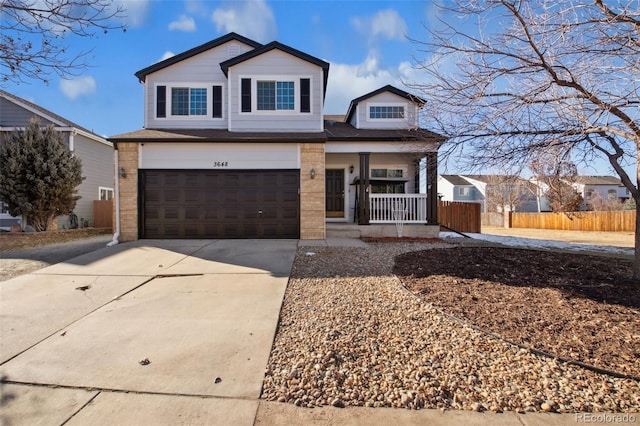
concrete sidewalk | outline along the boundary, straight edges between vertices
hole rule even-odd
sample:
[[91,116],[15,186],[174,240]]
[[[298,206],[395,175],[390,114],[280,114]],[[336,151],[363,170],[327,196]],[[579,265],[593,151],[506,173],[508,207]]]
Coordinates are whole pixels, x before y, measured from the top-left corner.
[[324,246],[367,247],[361,240],[329,239],[325,241],[270,240],[220,241],[201,240],[175,241],[139,241],[101,249],[0,284],[0,423],[4,425],[62,424],[75,425],[281,425],[300,424],[337,425],[561,425],[621,421],[637,425],[639,415],[623,418],[593,414],[549,414],[483,413],[455,411],[323,407],[311,409],[258,400],[296,247]]

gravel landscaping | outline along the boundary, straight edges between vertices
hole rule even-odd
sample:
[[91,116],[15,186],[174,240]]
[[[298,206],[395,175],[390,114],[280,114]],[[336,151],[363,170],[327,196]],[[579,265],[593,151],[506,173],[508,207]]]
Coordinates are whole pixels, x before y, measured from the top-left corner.
[[[299,248],[284,300],[278,329],[265,376],[262,398],[307,407],[330,405],[338,407],[349,406],[458,409],[482,411],[631,412],[640,412],[640,384],[638,380],[617,378],[544,357],[452,319],[434,307],[428,298],[411,293],[393,273],[395,257],[403,253],[435,250],[447,260],[445,248],[452,250],[453,244],[418,242],[393,243],[371,243],[368,248],[311,247]],[[428,268],[429,252],[423,252],[424,267]],[[513,250],[512,255],[522,258],[523,250]],[[635,334],[639,334],[636,311],[635,320]],[[449,263],[454,266],[457,261],[452,255]],[[631,362],[626,365],[633,370],[637,364]],[[503,285],[507,290],[518,287]]]

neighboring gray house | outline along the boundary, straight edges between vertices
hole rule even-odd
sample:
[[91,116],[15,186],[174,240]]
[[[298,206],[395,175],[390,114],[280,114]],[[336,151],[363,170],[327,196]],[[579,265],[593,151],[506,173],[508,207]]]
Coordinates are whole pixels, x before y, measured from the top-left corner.
[[[80,226],[84,224],[93,225],[93,200],[107,200],[113,198],[114,171],[113,160],[114,162],[113,144],[102,137],[64,118],[33,103],[4,91],[0,90],[0,132],[4,133],[25,127],[33,116],[38,116],[43,126],[53,124],[56,130],[62,133],[64,140],[68,147],[82,162],[82,171],[85,179],[78,189],[78,193],[82,197],[78,200],[74,212],[81,221]],[[12,225],[21,223],[21,218],[11,217],[0,203],[0,229],[9,229]],[[58,229],[69,228],[69,221],[67,216],[60,216],[58,220]]]
[[508,175],[440,175],[438,182],[438,191],[443,201],[472,202],[482,204],[481,211],[485,213],[490,212],[514,211],[525,212],[537,212],[537,205],[534,186],[528,181],[518,176]]
[[627,188],[624,186],[619,178],[611,176],[578,176],[573,185],[582,196],[584,200],[585,209],[590,210],[597,209],[599,204],[603,202],[607,203],[616,202],[622,203],[631,197]]
[[485,197],[475,188],[473,184],[468,181],[463,177],[459,175],[438,175],[438,196],[441,200],[446,201],[469,202],[482,203]]

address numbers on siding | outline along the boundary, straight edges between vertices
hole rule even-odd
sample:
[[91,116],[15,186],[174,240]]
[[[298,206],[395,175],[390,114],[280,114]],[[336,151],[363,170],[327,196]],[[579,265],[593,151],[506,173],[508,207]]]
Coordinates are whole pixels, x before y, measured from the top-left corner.
[[213,163],[213,167],[216,168],[228,167],[229,164],[228,161],[216,161]]

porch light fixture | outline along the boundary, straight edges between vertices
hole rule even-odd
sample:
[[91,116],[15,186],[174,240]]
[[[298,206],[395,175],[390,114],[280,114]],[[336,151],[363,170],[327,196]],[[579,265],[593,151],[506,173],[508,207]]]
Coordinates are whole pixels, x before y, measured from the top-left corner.
[[352,165],[350,165],[349,170],[350,174],[353,174],[354,170],[354,166]]
[[119,173],[120,177],[125,178],[127,177],[127,174],[125,169],[123,168],[125,167],[120,167],[119,169]]
[[314,168],[313,167],[310,171],[310,178],[313,179],[315,178],[316,174],[316,172]]

